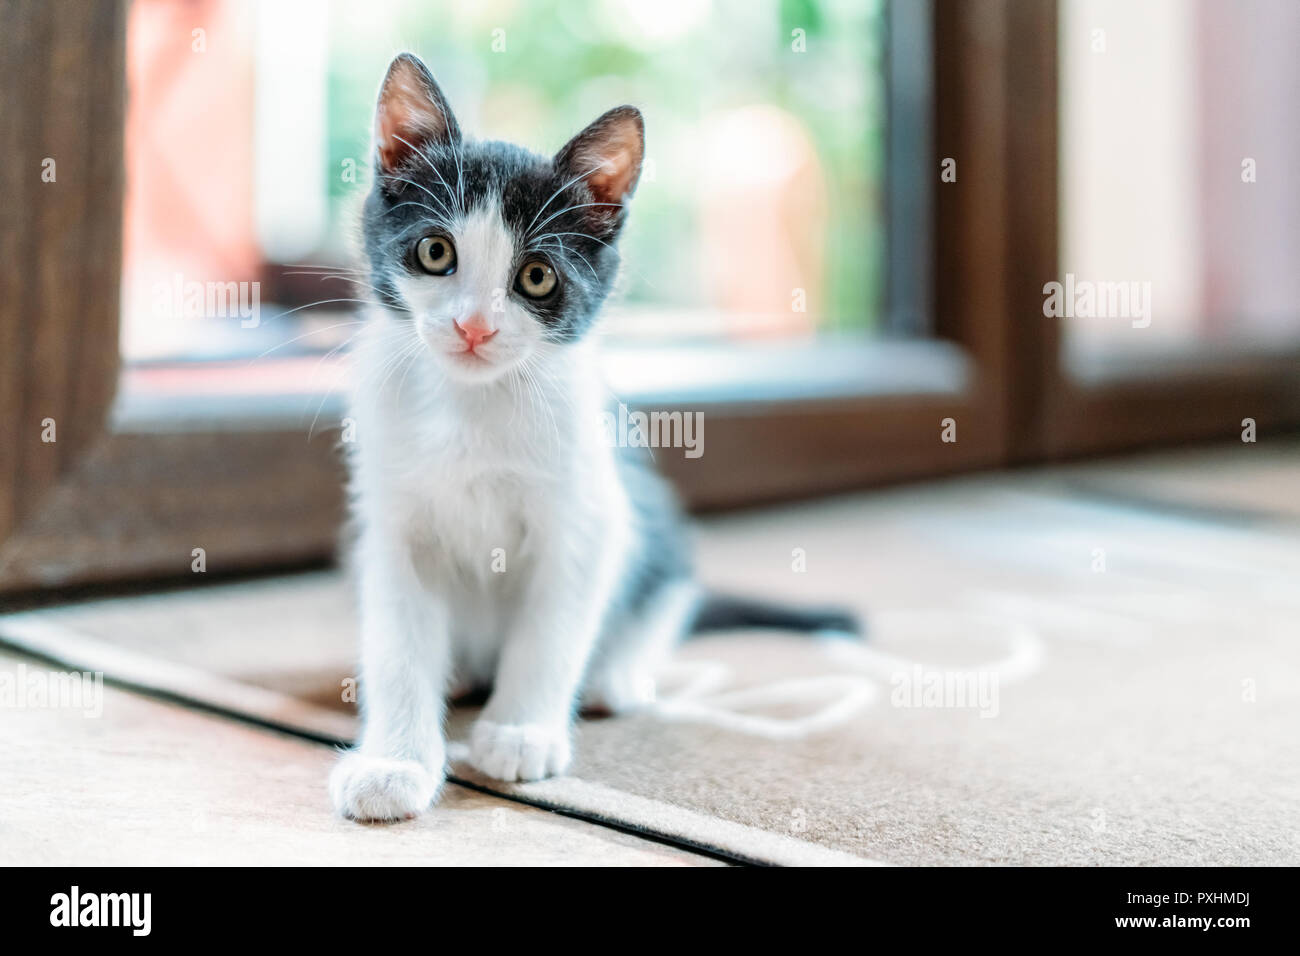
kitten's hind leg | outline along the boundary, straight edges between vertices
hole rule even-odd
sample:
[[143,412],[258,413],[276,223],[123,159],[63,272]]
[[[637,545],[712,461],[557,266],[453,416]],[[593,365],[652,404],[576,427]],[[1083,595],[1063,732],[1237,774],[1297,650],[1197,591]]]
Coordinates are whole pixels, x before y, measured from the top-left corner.
[[612,714],[628,713],[652,704],[656,697],[655,674],[688,630],[700,601],[700,589],[693,581],[679,580],[664,585],[653,595],[646,599],[637,613],[628,615],[609,635],[591,664],[583,685],[582,706],[585,711]]

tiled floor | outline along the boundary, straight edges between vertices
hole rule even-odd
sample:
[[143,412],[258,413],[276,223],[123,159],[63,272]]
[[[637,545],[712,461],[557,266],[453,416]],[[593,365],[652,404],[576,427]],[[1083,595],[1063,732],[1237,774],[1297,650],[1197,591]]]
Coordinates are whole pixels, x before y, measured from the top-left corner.
[[[323,785],[334,754],[330,748],[104,687],[101,713],[95,716],[71,707],[8,708],[0,725],[0,750],[5,764],[0,799],[0,865],[27,864],[100,865],[350,865],[605,865],[666,866],[720,865],[711,859],[614,830],[453,785],[447,785],[437,812],[398,827],[360,826],[331,816]],[[32,660],[0,652],[0,675],[20,676],[29,687],[44,681],[45,668]]]

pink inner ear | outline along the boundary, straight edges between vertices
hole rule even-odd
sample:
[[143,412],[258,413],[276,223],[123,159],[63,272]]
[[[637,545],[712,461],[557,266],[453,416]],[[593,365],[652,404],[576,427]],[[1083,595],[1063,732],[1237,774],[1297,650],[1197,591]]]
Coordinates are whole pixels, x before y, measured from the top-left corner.
[[620,203],[635,187],[641,168],[641,150],[640,139],[635,129],[629,125],[620,127],[605,137],[602,142],[587,149],[578,162],[588,168],[599,167],[585,178],[597,202]]
[[395,170],[410,153],[413,147],[418,147],[428,140],[443,137],[446,132],[446,121],[418,79],[411,74],[409,68],[396,68],[386,82],[377,109],[375,121],[375,139],[381,165],[387,170]]

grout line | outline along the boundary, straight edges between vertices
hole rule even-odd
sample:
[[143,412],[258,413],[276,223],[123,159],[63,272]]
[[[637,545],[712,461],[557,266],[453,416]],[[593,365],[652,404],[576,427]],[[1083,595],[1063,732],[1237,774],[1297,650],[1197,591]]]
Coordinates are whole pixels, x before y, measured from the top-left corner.
[[[327,746],[346,747],[351,743],[343,738],[296,726],[209,701],[153,684],[103,673],[103,681],[105,685],[192,710],[229,719],[262,729]],[[0,632],[0,647],[37,661],[74,670],[85,670],[75,662],[47,650],[37,650]]]
[[445,779],[464,788],[512,802],[518,803],[635,836],[648,841],[688,851],[694,854],[738,866],[757,867],[770,867],[779,865],[678,836],[657,831],[597,814],[538,799],[530,799],[516,794],[506,793],[449,773]]

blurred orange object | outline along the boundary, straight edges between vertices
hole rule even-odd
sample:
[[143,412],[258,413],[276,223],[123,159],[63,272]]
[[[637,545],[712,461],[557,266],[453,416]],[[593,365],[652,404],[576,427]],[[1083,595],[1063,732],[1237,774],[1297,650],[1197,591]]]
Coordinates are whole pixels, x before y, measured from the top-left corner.
[[185,317],[158,309],[156,290],[172,284],[178,272],[186,281],[233,282],[258,280],[261,258],[256,240],[253,199],[253,40],[250,7],[236,0],[195,0],[182,4],[167,0],[134,0],[128,21],[126,156],[122,344],[127,358],[146,358],[186,339]]
[[731,331],[748,335],[812,334],[825,303],[818,301],[824,283],[827,218],[825,176],[814,145],[800,118],[773,105],[755,105],[708,117],[700,125],[708,132],[701,164],[699,249],[707,300],[724,313],[736,314],[739,326]]

